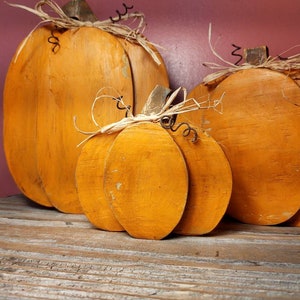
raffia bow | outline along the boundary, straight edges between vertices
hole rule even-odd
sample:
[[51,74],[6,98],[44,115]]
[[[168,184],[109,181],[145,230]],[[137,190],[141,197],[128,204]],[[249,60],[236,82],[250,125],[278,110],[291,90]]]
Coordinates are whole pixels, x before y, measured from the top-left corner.
[[236,65],[232,63],[225,60],[217,53],[212,45],[211,38],[212,33],[211,24],[209,24],[208,40],[210,48],[215,57],[222,61],[226,66],[211,62],[206,62],[202,64],[209,68],[217,71],[203,78],[203,84],[209,84],[212,82],[214,82],[220,78],[229,76],[231,74],[243,70],[257,68],[265,68],[281,72],[292,72],[289,74],[291,78],[294,78],[294,74],[292,71],[296,70],[300,70],[300,53],[286,58],[285,60],[279,58],[289,51],[296,48],[300,48],[300,45],[296,45],[288,49],[279,55],[275,57],[268,57],[266,61],[258,65],[253,65],[248,63],[244,63],[240,65]]
[[[130,42],[139,44],[148,52],[156,63],[160,66],[161,61],[150,46],[155,44],[149,42],[142,34],[145,27],[144,14],[138,12],[130,13],[117,17],[122,21],[132,20],[132,23],[139,22],[135,28],[131,28],[123,23],[118,22],[114,22],[110,19],[92,22],[90,21],[81,21],[67,16],[63,10],[52,0],[39,0],[34,9],[24,5],[14,4],[8,4],[11,6],[23,9],[36,15],[42,19],[42,20],[36,27],[40,25],[49,23],[53,24],[59,28],[65,28],[67,29],[85,27],[95,27],[119,37],[126,39]],[[51,16],[44,10],[44,6],[48,6],[56,16]],[[35,27],[24,41],[23,46],[31,34],[36,29]],[[19,52],[21,51],[22,47],[21,45]]]
[[[115,97],[101,94],[104,88],[99,90],[95,99],[91,107],[91,115],[94,125],[100,129],[93,131],[85,131],[80,129],[77,124],[77,118],[78,117],[74,116],[74,125],[77,131],[85,135],[89,136],[81,142],[78,147],[93,137],[100,134],[108,134],[120,131],[133,124],[137,123],[148,122],[159,123],[163,118],[185,113],[201,109],[213,109],[222,114],[222,102],[223,94],[220,99],[212,100],[209,98],[199,103],[196,99],[192,98],[187,99],[187,92],[185,88],[180,87],[171,94],[164,105],[159,112],[147,115],[143,114],[138,114],[135,116],[132,114],[129,108],[124,102],[121,97]],[[95,119],[94,114],[94,110],[96,102],[107,98],[111,98],[113,100],[118,100],[123,108],[127,110],[126,114],[127,116],[119,121],[100,127]],[[173,105],[173,103],[180,91],[183,91],[183,101]]]

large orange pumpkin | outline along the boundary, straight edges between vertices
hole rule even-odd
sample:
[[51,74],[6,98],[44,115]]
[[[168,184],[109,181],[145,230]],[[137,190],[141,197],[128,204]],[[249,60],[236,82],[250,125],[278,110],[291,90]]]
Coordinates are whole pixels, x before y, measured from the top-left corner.
[[[12,60],[6,78],[4,94],[4,147],[9,168],[14,179],[21,191],[29,198],[36,202],[46,206],[53,206],[61,211],[69,213],[82,213],[78,199],[75,181],[75,168],[80,149],[77,145],[82,139],[82,135],[74,129],[73,117],[76,116],[80,127],[90,131],[95,128],[90,116],[90,110],[97,92],[102,88],[108,88],[107,93],[111,94],[116,91],[126,99],[127,105],[138,106],[139,100],[143,102],[156,84],[168,85],[168,78],[166,70],[161,58],[152,45],[152,50],[156,52],[162,63],[158,65],[146,51],[139,44],[132,44],[97,28],[86,27],[64,30],[58,30],[53,26],[49,25],[36,29],[20,46]],[[115,108],[113,101],[100,101],[95,107],[97,123],[102,126],[112,122],[117,121],[123,117],[123,112]]]

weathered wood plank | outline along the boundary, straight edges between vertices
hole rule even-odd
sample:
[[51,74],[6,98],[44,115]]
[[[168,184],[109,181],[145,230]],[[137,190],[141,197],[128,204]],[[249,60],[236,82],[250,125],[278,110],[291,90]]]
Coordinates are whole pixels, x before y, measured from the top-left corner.
[[123,232],[107,232],[98,230],[92,227],[83,215],[68,215],[60,213],[53,209],[46,209],[31,203],[21,196],[0,199],[0,298],[9,299],[137,299],[210,299],[214,298],[231,299],[259,298],[282,299],[300,299],[300,251],[299,228],[279,226],[252,226],[225,220],[211,235],[198,237],[173,236],[161,241],[140,240],[134,239]]

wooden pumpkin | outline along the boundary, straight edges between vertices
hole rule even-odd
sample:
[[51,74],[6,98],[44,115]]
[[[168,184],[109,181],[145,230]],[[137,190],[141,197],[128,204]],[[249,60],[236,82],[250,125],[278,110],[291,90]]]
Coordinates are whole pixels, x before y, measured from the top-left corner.
[[[230,167],[222,149],[213,139],[198,129],[190,126],[186,118],[188,110],[197,105],[186,100],[181,108],[185,113],[177,116],[178,123],[174,124],[174,117],[167,116],[157,118],[163,128],[156,124],[143,121],[141,116],[126,118],[116,124],[104,128],[86,142],[79,157],[76,174],[79,198],[84,211],[89,219],[96,227],[112,231],[126,229],[132,236],[147,238],[161,238],[166,235],[178,220],[179,216],[182,212],[173,213],[170,219],[162,201],[166,192],[161,187],[156,191],[155,187],[163,180],[166,189],[170,189],[167,195],[174,192],[183,201],[180,179],[184,174],[175,176],[175,171],[170,179],[166,174],[161,178],[162,163],[172,169],[182,160],[182,154],[188,173],[188,196],[183,215],[173,231],[180,234],[191,235],[197,235],[209,233],[218,225],[226,210],[230,197],[232,182]],[[168,88],[157,86],[151,93],[142,111],[145,118],[151,119],[174,100],[180,89],[178,89],[171,94]],[[154,221],[153,212],[149,214],[146,206],[151,203],[152,209],[157,209],[157,216],[165,215],[164,222],[160,220]],[[105,130],[120,129],[127,122],[127,127],[116,137],[116,132],[109,134]],[[179,104],[171,108],[180,111]],[[174,180],[178,183],[175,187],[171,188]],[[133,126],[129,124],[133,121],[138,122]],[[116,193],[119,201],[114,201]],[[178,159],[178,147],[181,154]],[[164,158],[168,152],[168,161]],[[157,230],[166,230],[163,234]],[[164,201],[169,206],[168,198]],[[116,223],[117,218],[122,225]],[[156,223],[161,225],[156,229]],[[150,228],[146,227],[148,221]],[[141,159],[146,155],[147,159]],[[176,199],[176,195],[170,198]],[[137,206],[135,212],[133,206]],[[134,224],[133,219],[137,219]]]
[[198,124],[201,123],[203,128],[210,129],[210,134],[222,147],[231,165],[233,177],[233,190],[227,213],[242,222],[261,225],[270,225],[282,223],[289,219],[298,211],[300,204],[300,175],[300,88],[295,82],[284,74],[266,69],[253,69],[239,71],[231,75],[218,84],[216,88],[210,91],[200,83],[191,93],[196,97],[205,96],[209,93],[211,99],[219,99],[223,94],[223,113],[220,114],[211,110],[201,111],[202,116],[198,115]]
[[173,132],[171,130],[171,135],[181,150],[186,161],[189,177],[189,190],[186,207],[182,218],[174,231],[179,234],[188,235],[201,235],[209,233],[217,226],[223,217],[228,206],[232,188],[232,177],[229,163],[223,151],[213,138],[192,125],[188,118],[190,113],[186,113],[184,116],[180,115],[177,118],[177,124],[184,122],[196,130],[198,137],[196,141],[193,141],[193,132],[189,132],[191,136],[184,136],[184,131],[189,129],[183,125]]
[[[72,117],[76,116],[80,127],[89,130],[94,129],[94,124],[89,116],[91,107],[98,91],[102,88],[108,87],[107,93],[111,94],[116,91],[126,99],[126,104],[134,107],[137,103],[135,95],[142,101],[147,98],[148,94],[157,83],[168,85],[167,73],[163,62],[159,67],[150,55],[138,44],[129,44],[112,35],[97,28],[86,27],[64,30],[58,30],[52,25],[36,29],[20,46],[12,60],[6,78],[4,94],[4,146],[8,165],[12,175],[21,191],[29,198],[38,203],[48,206],[52,205],[62,212],[73,213],[81,213],[82,211],[78,198],[75,182],[75,169],[80,150],[77,146],[83,136],[75,130]],[[123,116],[123,112],[114,108],[116,104],[111,101],[99,101],[95,107],[97,123],[103,125],[120,120]],[[146,71],[147,75],[140,79]],[[158,56],[163,61],[153,46]]]
[[129,126],[119,133],[112,145],[106,158],[104,170],[104,190],[111,207],[112,211],[116,218],[126,231],[132,236],[136,238],[155,239],[161,239],[169,235],[181,219],[185,207],[188,190],[188,175],[185,161],[179,148],[167,131],[157,124],[146,122]]

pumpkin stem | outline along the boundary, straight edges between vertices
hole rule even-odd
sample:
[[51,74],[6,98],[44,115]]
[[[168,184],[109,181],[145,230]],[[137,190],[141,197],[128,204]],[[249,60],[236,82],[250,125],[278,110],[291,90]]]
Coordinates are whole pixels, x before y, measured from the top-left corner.
[[244,57],[246,62],[252,65],[260,65],[264,63],[265,63],[268,58],[268,48],[265,46],[260,46],[260,47],[244,49]]
[[62,9],[67,16],[74,19],[85,22],[87,21],[94,22],[98,20],[94,14],[92,10],[88,4],[85,0],[71,0],[63,6]]

